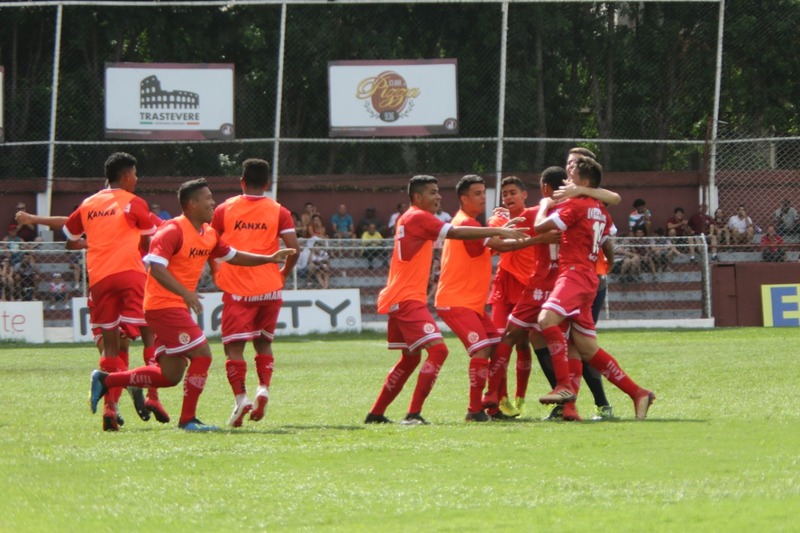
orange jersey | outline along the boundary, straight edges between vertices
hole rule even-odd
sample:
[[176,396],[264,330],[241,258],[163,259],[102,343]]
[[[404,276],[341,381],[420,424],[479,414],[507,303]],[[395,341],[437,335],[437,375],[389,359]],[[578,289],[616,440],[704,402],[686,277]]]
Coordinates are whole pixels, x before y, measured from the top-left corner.
[[427,304],[427,287],[430,274],[433,252],[433,241],[446,236],[451,224],[443,222],[431,213],[412,205],[408,210],[399,217],[396,226],[395,243],[386,287],[380,292],[378,299],[378,312],[384,314],[389,312],[392,307],[404,301],[415,301]]
[[[442,253],[441,272],[435,299],[436,308],[451,307],[463,307],[484,315],[486,302],[491,281],[491,253],[484,240],[473,240],[465,241],[448,239],[444,244]],[[453,219],[453,226],[468,226],[481,227],[479,222],[460,210]]]
[[[238,250],[265,255],[279,251],[279,235],[289,231],[294,232],[294,226],[289,211],[273,200],[265,196],[240,195],[229,199],[215,209],[212,225],[225,243]],[[215,277],[216,284],[227,293],[245,296],[252,296],[264,294],[281,289],[284,284],[279,265],[275,262],[253,267],[245,267],[221,263]]]
[[87,271],[91,286],[111,275],[127,271],[145,272],[138,246],[143,235],[149,235],[155,232],[155,227],[150,219],[148,206],[142,199],[133,194],[121,189],[105,189],[84,200],[80,205],[69,217],[63,231],[70,240],[77,240],[85,233],[88,250],[87,255]]
[[[178,282],[191,291],[195,290],[206,262],[214,258],[230,259],[235,253],[234,249],[220,242],[216,231],[209,224],[204,224],[200,233],[185,216],[181,215],[166,222],[160,227],[152,241],[149,254],[144,258],[147,263],[158,263],[164,265]],[[183,298],[165,288],[153,276],[149,271],[145,287],[144,311],[177,307],[186,308]]]
[[[521,284],[525,285],[536,267],[537,259],[537,252],[534,247],[527,247],[516,250],[501,253],[497,268],[505,270],[514,276]],[[537,207],[524,209],[517,217],[523,217],[525,221],[517,225],[519,230],[524,232],[531,236],[536,235],[533,229],[538,205]],[[503,217],[491,217],[489,223],[490,226],[497,227],[504,225],[509,220]]]

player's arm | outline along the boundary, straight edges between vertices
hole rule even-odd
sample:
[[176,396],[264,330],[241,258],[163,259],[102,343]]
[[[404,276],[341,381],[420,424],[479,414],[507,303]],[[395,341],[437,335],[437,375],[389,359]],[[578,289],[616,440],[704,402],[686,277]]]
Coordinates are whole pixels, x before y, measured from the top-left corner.
[[295,231],[289,231],[281,234],[281,238],[287,250],[288,249],[294,250],[294,253],[286,257],[284,265],[280,270],[282,276],[284,280],[290,275],[296,264],[299,258],[298,254],[300,247],[298,238]]
[[554,192],[553,199],[560,200],[580,196],[587,196],[598,200],[608,205],[618,205],[622,199],[618,193],[602,188],[593,188],[581,186],[571,183],[567,183]]
[[159,262],[151,261],[149,271],[153,278],[166,289],[182,298],[190,310],[198,314],[202,312],[203,307],[200,301],[203,297],[189,290],[178,281],[167,268],[167,266]]
[[47,226],[54,230],[61,229],[66,223],[69,217],[63,216],[41,216],[35,215],[22,211],[18,211],[15,216],[15,219],[18,224],[32,226],[36,224]]
[[552,218],[548,216],[548,211],[556,204],[554,199],[545,197],[540,200],[540,207],[536,215],[534,223],[534,229],[537,234],[544,234],[553,230],[562,230]]
[[608,238],[603,242],[602,247],[605,256],[609,264],[613,265],[614,260],[615,256],[615,250],[613,240],[612,238]]
[[551,231],[544,234],[532,236],[528,236],[524,239],[520,240],[514,240],[502,239],[498,237],[494,237],[489,240],[487,244],[488,247],[499,252],[504,252],[517,250],[539,244],[554,244],[560,241],[561,231]]
[[[509,226],[499,227],[486,227],[464,226],[451,226],[447,232],[446,237],[450,239],[464,240],[479,239],[495,237],[500,237],[504,239],[523,240],[528,237],[528,235]],[[513,226],[514,221],[509,222]]]
[[288,257],[296,254],[296,250],[293,248],[286,248],[269,255],[254,254],[237,250],[231,259],[227,260],[230,264],[240,266],[257,266],[269,263],[282,263],[286,261]]

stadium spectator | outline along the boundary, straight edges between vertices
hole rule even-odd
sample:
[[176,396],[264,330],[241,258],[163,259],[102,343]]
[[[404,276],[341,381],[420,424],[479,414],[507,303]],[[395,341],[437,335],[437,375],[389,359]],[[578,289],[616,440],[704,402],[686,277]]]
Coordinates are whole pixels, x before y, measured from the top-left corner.
[[717,261],[718,257],[717,253],[718,249],[718,244],[717,229],[714,220],[708,214],[708,205],[704,203],[699,206],[698,212],[691,216],[688,223],[693,232],[698,238],[702,237],[708,244],[711,254],[712,261]]
[[152,213],[162,220],[168,220],[172,218],[169,212],[161,208],[160,204],[154,202],[150,204],[150,209]]
[[[625,246],[619,241],[614,249],[613,253],[615,260],[615,271],[619,271],[619,281],[623,283],[630,282],[641,282],[642,264],[641,256],[635,251],[635,247],[627,244],[632,241],[626,241]],[[639,226],[634,228],[634,235],[643,231],[643,227]]]
[[358,230],[358,235],[363,235],[368,229],[371,223],[373,224],[378,232],[382,234],[384,229],[382,221],[377,216],[375,207],[369,207],[365,210],[365,214],[359,223]]
[[440,205],[437,210],[435,214],[435,216],[444,222],[448,223],[451,222],[453,217],[447,212],[442,209],[444,208]]
[[[68,249],[87,249],[87,268],[89,280],[89,295],[94,304],[90,308],[91,323],[100,326],[103,339],[103,353],[100,359],[100,370],[112,372],[125,368],[119,357],[120,349],[120,323],[135,328],[146,325],[142,305],[146,275],[139,248],[143,240],[146,245],[156,228],[151,218],[150,209],[146,202],[134,194],[138,178],[135,157],[123,152],[117,152],[108,157],[104,165],[107,187],[83,201],[67,219],[63,227]],[[118,431],[117,405],[122,389],[116,389],[104,398],[103,430]],[[144,420],[150,418],[141,389],[131,389],[138,416]]]
[[655,253],[650,239],[644,235],[644,226],[640,225],[634,228],[634,233],[633,237],[630,241],[630,251],[639,257],[640,271],[647,268],[652,275],[656,275]]
[[713,222],[714,221],[715,232],[718,239],[718,245],[730,246],[731,242],[731,232],[728,226],[728,220],[723,209],[718,207],[715,211]]
[[730,217],[727,225],[730,231],[732,244],[743,245],[751,244],[754,240],[755,228],[753,221],[747,214],[746,209],[744,205],[740,205],[736,214]]
[[791,205],[791,201],[787,198],[783,202],[780,208],[775,211],[774,215],[776,232],[782,236],[793,236],[800,233],[800,225],[797,210]]
[[[10,224],[18,224],[17,236],[26,242],[33,242],[37,235],[37,231],[35,225],[31,223],[22,223],[16,222],[16,216],[15,219],[10,222]],[[18,202],[15,207],[17,213],[23,213],[27,212],[26,204],[23,202]]]
[[688,250],[691,263],[696,261],[695,253],[696,247],[696,243],[693,230],[685,217],[685,210],[681,207],[675,207],[673,216],[668,219],[666,223],[667,233],[668,237],[678,237],[677,242],[680,242],[679,248],[684,248]]
[[27,301],[31,301],[35,299],[36,288],[40,278],[40,272],[32,254],[27,252],[22,255],[21,261],[14,266],[15,276],[16,300]]
[[385,261],[385,253],[382,247],[383,243],[383,237],[374,223],[370,223],[362,234],[361,238],[363,250],[362,255],[368,262],[368,269],[373,269],[373,260],[380,267]]
[[340,204],[337,212],[331,218],[332,234],[334,238],[341,239],[347,239],[355,237],[355,230],[353,218],[347,211],[347,206],[344,204]]
[[92,412],[96,412],[98,401],[108,394],[109,389],[141,384],[154,388],[172,387],[178,384],[185,374],[183,403],[179,427],[187,431],[211,431],[219,428],[204,424],[196,416],[197,403],[204,389],[212,355],[207,341],[202,331],[192,318],[190,311],[200,314],[203,309],[200,298],[195,291],[204,266],[208,260],[217,258],[235,265],[252,266],[281,262],[296,251],[292,249],[280,250],[271,255],[252,254],[236,250],[220,241],[216,232],[211,226],[215,203],[205,180],[197,179],[183,183],[178,191],[183,214],[163,224],[153,239],[145,260],[149,266],[144,308],[147,321],[156,333],[159,366],[145,366],[127,371],[109,373],[95,370],[92,374],[90,401]]
[[653,250],[655,264],[658,271],[665,272],[672,272],[672,263],[675,257],[682,255],[671,239],[665,236],[662,228],[656,228]]
[[483,239],[494,236],[520,240],[526,235],[516,230],[504,228],[455,227],[436,218],[434,214],[441,201],[437,179],[432,176],[413,176],[409,182],[408,193],[412,206],[398,218],[396,226],[403,229],[397,231],[387,284],[378,297],[378,313],[389,314],[387,337],[390,348],[403,350],[400,359],[390,371],[376,400],[365,419],[367,424],[392,422],[383,414],[400,392],[410,376],[421,362],[421,350],[427,350],[428,356],[421,368],[406,416],[401,423],[405,425],[428,424],[421,414],[424,402],[432,389],[442,365],[447,357],[448,351],[436,323],[427,307],[427,289],[433,255],[433,242],[441,235],[458,239]]
[[9,226],[8,233],[3,240],[5,249],[10,251],[10,258],[13,265],[17,264],[22,260],[23,254],[23,239],[17,235],[19,226],[15,223]]
[[300,215],[300,219],[303,227],[303,231],[297,235],[302,236],[308,236],[310,226],[312,222],[312,218],[314,214],[317,214],[317,210],[313,203],[307,201],[304,206],[304,210]]
[[[591,306],[597,290],[596,251],[602,245],[608,254],[613,252],[607,239],[612,224],[603,203],[591,198],[579,197],[567,202],[557,210],[547,214],[555,202],[549,197],[541,200],[534,229],[540,233],[556,229],[563,231],[558,257],[558,275],[553,289],[542,308],[538,322],[550,352],[557,384],[551,392],[541,397],[539,402],[564,404],[563,419],[580,420],[574,405],[580,383],[583,362],[589,363],[633,400],[636,418],[643,420],[656,396],[650,391],[640,387],[627,375],[612,356],[597,345],[595,326],[591,314]],[[602,178],[602,167],[592,159],[581,156],[569,178],[580,186],[597,188]],[[571,340],[581,359],[568,358],[567,338],[560,326],[565,319],[569,319]]]
[[308,274],[316,279],[318,287],[322,289],[328,289],[329,287],[331,274],[330,255],[327,250],[327,240],[317,238],[316,239],[311,238],[307,244],[310,249],[310,254],[308,262]]
[[320,214],[314,213],[310,218],[310,223],[307,228],[306,237],[311,238],[328,239],[328,235],[324,225]]
[[760,241],[760,247],[762,251],[762,260],[765,262],[783,262],[785,259],[785,250],[783,249],[784,241],[780,235],[778,234],[774,225],[768,225],[766,233],[762,237]]
[[295,232],[298,237],[305,237],[305,231],[300,217],[295,211],[291,211],[291,215],[293,223],[295,228]]
[[11,261],[10,254],[4,254],[0,260],[0,301],[11,301],[15,299],[15,291],[16,285],[13,265]]
[[[226,359],[226,374],[235,398],[234,407],[228,423],[233,427],[240,427],[246,414],[253,422],[263,419],[268,402],[274,363],[273,341],[279,313],[283,302],[282,289],[296,262],[299,245],[289,210],[266,195],[272,184],[269,164],[266,160],[253,158],[243,161],[240,185],[243,194],[230,198],[215,208],[212,225],[224,243],[238,250],[258,254],[272,254],[280,248],[281,242],[296,253],[287,258],[282,269],[274,262],[251,268],[221,263],[214,280],[223,292],[223,305],[221,330]],[[247,341],[252,341],[255,352],[254,362],[258,383],[253,402],[248,398],[246,389],[247,363],[243,357]]]
[[396,211],[391,215],[388,224],[388,230],[387,237],[391,237],[395,235],[396,231],[396,224],[398,219],[408,208],[407,203],[401,202],[397,204]]
[[50,304],[50,309],[56,309],[66,303],[69,288],[62,278],[62,274],[58,272],[54,272],[48,286],[48,293]]
[[629,229],[630,235],[633,235],[635,226],[642,224],[644,224],[645,234],[647,236],[653,235],[652,214],[647,207],[644,199],[638,198],[633,203],[634,210],[629,215]]

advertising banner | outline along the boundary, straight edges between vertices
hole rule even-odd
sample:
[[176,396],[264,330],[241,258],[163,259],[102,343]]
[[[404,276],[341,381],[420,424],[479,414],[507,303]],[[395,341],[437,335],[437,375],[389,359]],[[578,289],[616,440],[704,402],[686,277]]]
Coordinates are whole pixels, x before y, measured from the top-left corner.
[[381,60],[333,61],[328,64],[329,78],[330,137],[421,136],[458,133],[457,59],[437,59],[433,60]]
[[761,285],[763,319],[765,327],[796,327],[800,326],[800,285],[790,284],[785,284],[781,285]]
[[107,63],[105,73],[105,137],[112,139],[153,139],[176,140],[232,139],[235,135],[234,124],[234,64],[161,64],[139,63]]
[[0,340],[9,341],[16,341],[32,343],[44,343],[44,335],[43,304],[40,300],[30,302],[0,302]]
[[[282,308],[279,314],[276,335],[338,332],[360,332],[362,327],[360,293],[358,289],[338,289],[336,290],[308,290],[284,291]],[[193,316],[208,338],[221,336],[222,293],[202,293],[203,316]],[[92,341],[87,298],[74,298],[72,307],[73,311],[73,333],[75,341]]]

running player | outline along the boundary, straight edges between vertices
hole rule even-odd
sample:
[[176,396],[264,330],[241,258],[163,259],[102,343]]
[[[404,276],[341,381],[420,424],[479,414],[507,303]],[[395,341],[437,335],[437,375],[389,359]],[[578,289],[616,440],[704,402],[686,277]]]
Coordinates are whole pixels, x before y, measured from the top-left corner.
[[179,424],[180,428],[189,431],[202,431],[217,430],[216,426],[204,425],[196,416],[197,403],[206,383],[207,372],[211,362],[211,352],[205,336],[190,314],[202,312],[201,296],[194,292],[205,264],[212,258],[244,266],[252,266],[282,262],[296,251],[292,249],[280,250],[271,255],[260,255],[240,252],[219,241],[216,231],[209,224],[213,217],[215,202],[205,180],[199,179],[182,183],[178,193],[183,215],[168,221],[158,230],[145,260],[149,265],[144,306],[146,320],[156,333],[156,349],[159,359],[159,367],[145,366],[124,372],[108,373],[96,370],[92,373],[91,390],[91,406],[94,413],[101,397],[105,396],[110,388],[134,385],[155,388],[176,386],[181,380],[185,372],[183,405]]
[[[272,345],[279,312],[282,304],[282,289],[297,260],[297,254],[288,257],[282,269],[273,263],[250,268],[221,263],[215,277],[216,285],[223,290],[222,339],[226,356],[226,374],[235,398],[234,408],[228,424],[233,427],[240,427],[246,414],[250,413],[250,420],[257,421],[262,420],[269,398],[269,388],[272,376],[274,360]],[[260,254],[271,254],[279,249],[281,239],[287,247],[298,251],[299,245],[290,211],[264,194],[271,186],[270,167],[267,161],[260,159],[248,159],[243,162],[243,170],[240,182],[243,194],[229,199],[216,207],[212,225],[225,243],[237,249]],[[244,358],[245,345],[252,339],[255,350],[255,367],[259,383],[255,396],[255,404],[247,397],[246,386],[247,363]]]
[[437,325],[427,307],[427,288],[433,253],[433,243],[439,238],[460,239],[482,239],[494,236],[512,239],[524,239],[526,234],[510,228],[458,227],[442,221],[434,215],[441,201],[437,179],[432,176],[412,176],[408,189],[411,207],[398,218],[387,286],[380,293],[378,299],[378,313],[389,313],[387,337],[389,348],[403,350],[400,359],[388,374],[380,393],[365,420],[367,424],[392,422],[384,414],[421,361],[421,350],[427,350],[428,356],[420,371],[407,414],[401,423],[407,425],[428,424],[421,414],[424,401],[431,391],[448,351]]
[[[567,340],[561,324],[569,320],[572,342],[582,358],[633,399],[636,419],[644,419],[655,397],[651,391],[641,388],[623,371],[614,358],[597,345],[595,326],[590,312],[598,284],[596,265],[599,247],[607,240],[612,222],[603,203],[590,197],[582,196],[566,201],[548,215],[550,209],[554,207],[554,199],[543,197],[536,219],[535,231],[548,231],[559,228],[563,233],[559,253],[559,274],[553,289],[539,314],[539,326],[550,350],[557,385],[553,390],[539,399],[541,403],[564,403],[564,418],[580,419],[573,409],[582,371],[581,359],[568,359]],[[593,159],[581,156],[577,158],[569,179],[582,187],[598,188],[602,177],[602,167]]]

